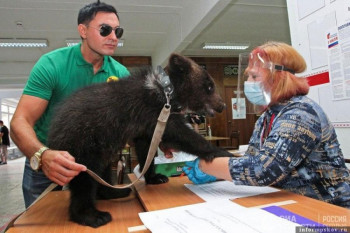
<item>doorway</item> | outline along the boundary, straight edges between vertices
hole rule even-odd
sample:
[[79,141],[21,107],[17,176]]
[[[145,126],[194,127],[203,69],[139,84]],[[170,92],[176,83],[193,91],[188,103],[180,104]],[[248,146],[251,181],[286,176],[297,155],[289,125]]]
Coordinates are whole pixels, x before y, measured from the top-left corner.
[[[242,119],[233,119],[232,102],[232,98],[237,98],[236,92],[237,90],[237,86],[225,86],[225,102],[227,106],[226,110],[227,128],[227,135],[236,134],[237,134],[238,131],[238,135],[239,139],[238,140],[240,145],[247,145],[254,129],[254,126],[256,121],[258,117],[256,114],[246,114],[246,116]],[[232,141],[230,146],[236,146],[231,144],[236,143]]]

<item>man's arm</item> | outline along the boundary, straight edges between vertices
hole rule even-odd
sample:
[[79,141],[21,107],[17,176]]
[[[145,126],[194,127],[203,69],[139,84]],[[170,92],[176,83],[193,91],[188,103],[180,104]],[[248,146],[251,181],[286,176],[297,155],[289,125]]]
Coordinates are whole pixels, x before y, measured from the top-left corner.
[[37,138],[33,128],[36,121],[38,120],[45,110],[48,104],[48,101],[37,97],[27,95],[23,95],[20,100],[17,107],[10,124],[11,128],[10,136],[14,142],[23,153],[29,158],[41,147],[43,146]]
[[[24,154],[30,159],[40,148],[44,146],[37,138],[34,129],[33,130],[35,123],[44,112],[48,104],[48,101],[40,98],[28,95],[22,95],[10,124],[11,124],[11,130],[10,134],[13,141]],[[62,151],[47,150],[42,155],[42,170],[47,177],[54,182],[60,185],[65,185],[72,179],[82,171],[86,170],[85,166],[75,163],[75,159],[68,152]]]

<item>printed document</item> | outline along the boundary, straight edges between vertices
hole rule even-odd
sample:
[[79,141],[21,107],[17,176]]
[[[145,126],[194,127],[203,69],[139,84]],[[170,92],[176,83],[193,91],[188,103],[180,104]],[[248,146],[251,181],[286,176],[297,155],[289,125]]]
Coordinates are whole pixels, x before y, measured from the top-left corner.
[[208,183],[199,185],[189,184],[185,184],[185,186],[201,198],[206,201],[213,201],[221,199],[225,199],[230,200],[238,198],[243,197],[253,196],[262,194],[276,192],[280,190],[275,188],[270,187],[252,186],[240,185],[236,185],[232,182],[228,181],[218,181],[216,182]]
[[140,213],[138,213],[144,225],[153,233],[193,233],[197,232],[206,233],[229,233],[233,232],[256,233],[295,233],[297,224],[258,208],[247,208],[239,205],[228,200],[221,200],[219,201],[208,202],[197,204],[184,206],[162,210]]

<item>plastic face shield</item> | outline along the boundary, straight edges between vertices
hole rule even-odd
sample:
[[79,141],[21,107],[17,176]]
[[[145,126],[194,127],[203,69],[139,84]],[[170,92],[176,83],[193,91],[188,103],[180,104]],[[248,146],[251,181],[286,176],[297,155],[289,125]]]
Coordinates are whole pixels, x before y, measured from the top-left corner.
[[239,54],[238,81],[237,90],[237,97],[236,101],[238,106],[237,111],[245,111],[245,114],[258,114],[264,111],[266,107],[270,102],[270,94],[269,90],[265,90],[261,82],[264,81],[264,77],[266,77],[271,74],[274,70],[274,64],[269,61],[262,56],[258,53],[245,53],[243,54]]

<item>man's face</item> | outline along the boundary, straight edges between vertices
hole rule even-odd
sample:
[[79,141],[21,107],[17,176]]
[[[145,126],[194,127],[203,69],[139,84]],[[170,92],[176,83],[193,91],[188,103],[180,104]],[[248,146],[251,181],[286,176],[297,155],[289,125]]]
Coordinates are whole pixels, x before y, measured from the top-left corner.
[[[83,39],[85,39],[88,47],[93,51],[98,54],[103,55],[113,55],[118,43],[118,38],[116,37],[115,30],[119,25],[119,21],[117,17],[114,13],[98,12],[93,20],[86,26],[85,30],[85,35],[82,35]],[[110,34],[104,37],[100,35],[100,29],[102,25],[107,25],[112,27],[113,29]]]

